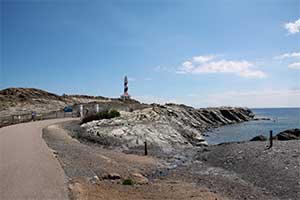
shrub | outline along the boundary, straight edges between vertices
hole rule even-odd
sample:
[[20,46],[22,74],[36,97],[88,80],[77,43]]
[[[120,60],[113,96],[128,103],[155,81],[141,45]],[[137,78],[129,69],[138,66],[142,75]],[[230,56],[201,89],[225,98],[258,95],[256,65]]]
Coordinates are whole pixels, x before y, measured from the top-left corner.
[[119,117],[120,115],[120,113],[116,110],[110,110],[112,111],[108,112],[108,114],[110,118]]
[[134,185],[134,181],[131,179],[125,179],[122,184],[125,185]]
[[86,117],[82,119],[81,124],[89,122],[94,120],[109,119],[117,117],[121,116],[120,115],[120,113],[116,110],[110,110],[112,111],[104,110],[106,111],[102,111],[92,115]]

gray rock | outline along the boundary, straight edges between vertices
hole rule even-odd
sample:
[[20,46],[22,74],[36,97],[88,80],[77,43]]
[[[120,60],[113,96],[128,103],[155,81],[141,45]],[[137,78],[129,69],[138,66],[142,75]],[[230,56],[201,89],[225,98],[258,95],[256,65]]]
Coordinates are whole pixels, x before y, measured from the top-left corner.
[[300,129],[295,128],[297,129],[292,129],[286,130],[277,134],[274,138],[274,139],[281,140],[299,140],[300,138]]
[[139,173],[132,173],[131,176],[134,182],[134,183],[139,184],[148,184],[149,181],[148,178],[147,178],[141,174]]
[[126,144],[127,147],[135,147],[144,145],[145,140],[150,145],[157,146],[163,149],[169,149],[178,146],[206,146],[207,143],[201,134],[209,128],[250,120],[254,117],[253,113],[248,109],[244,108],[236,108],[228,107],[216,108],[196,109],[184,105],[168,104],[163,106],[154,104],[151,107],[131,112],[122,111],[120,117],[89,122],[81,126],[86,130],[81,137],[91,138],[92,140],[105,145],[103,141],[109,141],[105,144]]
[[262,135],[257,135],[259,136],[256,136],[249,141],[265,141],[268,139],[266,137]]

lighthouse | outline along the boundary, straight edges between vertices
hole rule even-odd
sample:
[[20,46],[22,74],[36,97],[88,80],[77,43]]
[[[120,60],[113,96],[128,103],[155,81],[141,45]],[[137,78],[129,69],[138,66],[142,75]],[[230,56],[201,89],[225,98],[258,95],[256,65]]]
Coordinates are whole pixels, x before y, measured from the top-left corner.
[[121,94],[121,97],[123,100],[130,99],[130,95],[128,93],[128,79],[126,75],[124,78],[124,92],[122,96]]

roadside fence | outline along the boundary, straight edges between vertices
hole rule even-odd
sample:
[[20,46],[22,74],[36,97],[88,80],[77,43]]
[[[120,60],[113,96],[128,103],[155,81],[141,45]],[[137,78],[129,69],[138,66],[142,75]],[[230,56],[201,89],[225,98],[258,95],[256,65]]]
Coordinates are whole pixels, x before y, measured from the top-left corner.
[[55,111],[51,111],[53,112],[43,113],[36,113],[36,115],[32,117],[32,113],[21,114],[17,115],[18,114],[7,116],[0,116],[0,128],[6,126],[21,123],[32,121],[44,120],[48,119],[65,118],[70,118],[77,117],[80,115],[76,112],[71,112]]

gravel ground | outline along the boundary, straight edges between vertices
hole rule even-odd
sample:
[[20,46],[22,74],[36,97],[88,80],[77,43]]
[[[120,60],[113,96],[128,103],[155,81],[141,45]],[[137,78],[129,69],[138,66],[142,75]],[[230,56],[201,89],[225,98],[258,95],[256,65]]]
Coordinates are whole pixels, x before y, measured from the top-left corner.
[[[224,170],[230,174],[236,174],[237,178],[259,190],[257,194],[263,194],[272,197],[271,199],[300,199],[300,140],[294,140],[292,141],[275,141],[271,149],[266,149],[267,142],[249,142],[224,144],[208,147],[206,151],[196,156],[195,160],[206,163],[214,169],[220,169]],[[255,199],[259,199],[259,196],[254,195]]]
[[[86,190],[95,195],[94,199],[103,199],[105,195],[101,197],[96,196],[100,193],[104,193],[114,199],[122,199],[117,196],[122,194],[125,199],[157,199],[235,199],[239,200],[250,199],[267,200],[288,199],[293,200],[300,199],[300,141],[275,141],[271,149],[266,150],[267,142],[252,142],[230,143],[205,147],[178,149],[168,152],[163,152],[160,148],[149,147],[149,157],[142,156],[144,148],[133,148],[122,152],[121,149],[114,149],[113,146],[106,147],[83,140],[78,141],[72,137],[76,138],[81,130],[74,124],[63,124],[71,137],[66,134],[58,134],[60,127],[52,127],[52,131],[45,131],[43,136],[49,146],[58,152],[58,157],[68,177],[72,180],[84,177],[89,180],[95,174],[100,177],[104,174],[110,172],[118,172],[122,177],[126,177],[132,172],[138,172],[149,178],[150,184],[133,189],[125,188],[121,185],[104,182],[99,183],[97,187],[85,185],[86,181],[81,183]],[[153,193],[158,190],[160,194]],[[198,194],[207,194],[202,196]]]
[[[168,165],[162,160],[150,155],[146,156],[124,153],[117,149],[113,150],[102,147],[96,144],[81,142],[67,134],[65,130],[62,129],[62,125],[52,125],[43,130],[43,137],[50,148],[53,149],[69,180],[69,197],[72,199],[116,199],[138,199],[136,200],[149,199],[159,200],[164,199],[179,199],[217,200],[228,199],[216,193],[211,191],[205,187],[196,186],[191,182],[178,181],[172,177],[163,178],[159,172],[168,171]],[[123,180],[129,178],[134,173],[139,173],[149,180],[147,184],[128,186],[122,185]],[[118,174],[122,178],[115,180],[108,180],[104,178],[108,174]],[[74,121],[70,124],[65,124],[65,127],[74,127]],[[76,136],[74,129],[70,135]]]
[[191,180],[200,185],[208,187],[211,190],[226,196],[230,199],[250,199],[273,200],[280,199],[295,200],[300,199],[300,142],[296,140],[294,141],[276,141],[271,149],[266,149],[267,142],[250,142],[230,143],[212,146],[198,150],[198,153],[193,153],[191,160],[188,164],[184,164],[173,170],[169,176],[175,176],[184,181]]

